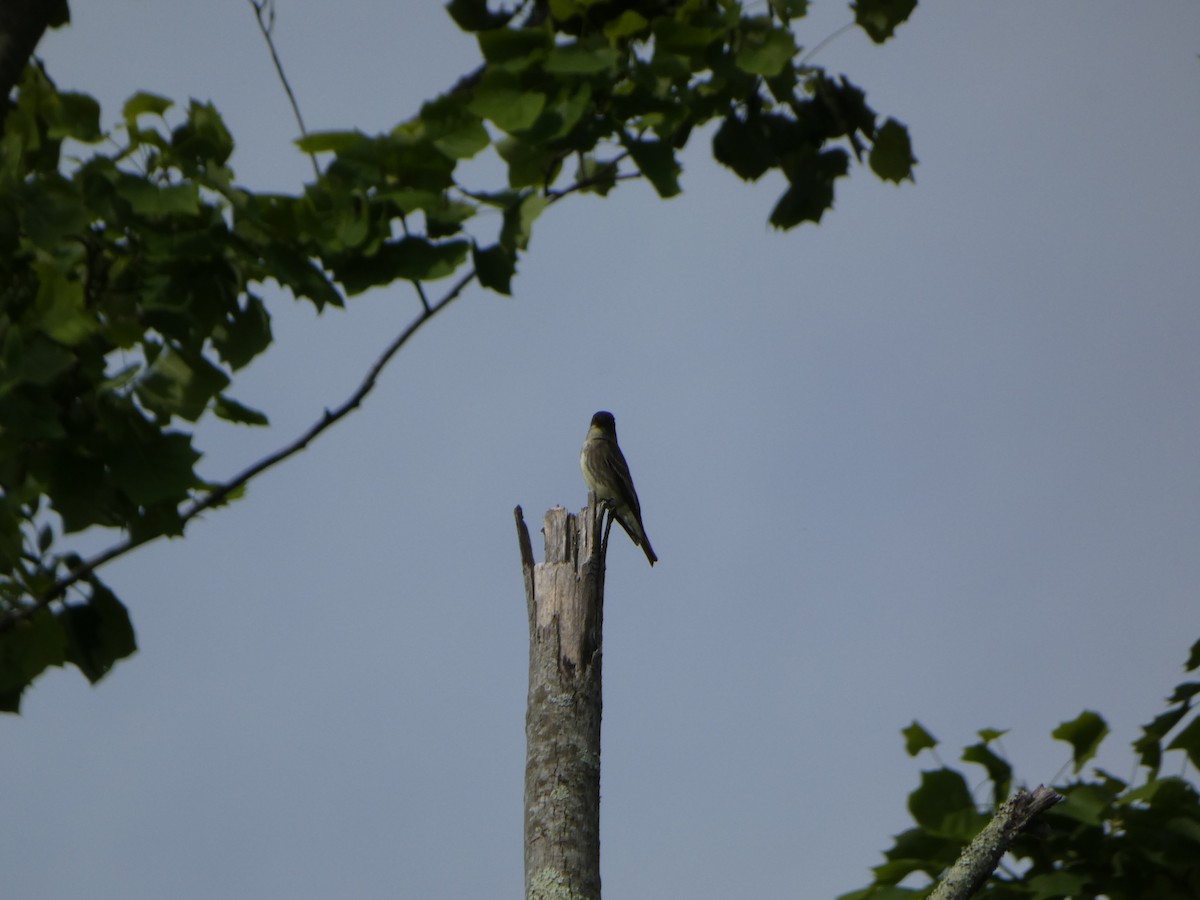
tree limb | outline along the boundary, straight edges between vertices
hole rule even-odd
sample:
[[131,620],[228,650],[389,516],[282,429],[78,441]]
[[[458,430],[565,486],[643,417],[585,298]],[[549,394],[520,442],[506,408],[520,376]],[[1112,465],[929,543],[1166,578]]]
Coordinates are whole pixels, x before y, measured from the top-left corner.
[[1045,786],[1040,786],[1031,793],[1022,790],[1002,804],[988,824],[961,853],[958,859],[946,872],[929,896],[929,900],[965,900],[975,894],[989,878],[1018,835],[1041,813],[1061,801],[1063,797]]
[[[254,10],[260,31],[267,45],[278,76],[287,96],[302,136],[307,137],[308,133],[296,98],[286,74],[274,43],[273,33],[275,7],[273,0],[248,0]],[[308,153],[316,179],[320,177],[319,165],[315,153]]]
[[[323,416],[293,441],[259,460],[228,480],[215,486],[181,511],[180,528],[205,511],[220,504],[232,493],[262,473],[303,450],[316,438],[334,424],[359,407],[375,386],[379,375],[395,355],[422,326],[459,296],[477,274],[472,270],[459,279],[447,293],[433,304],[424,306],[421,313],[390,343],[370,367],[357,388],[343,403],[331,410],[326,410]],[[60,597],[72,586],[89,577],[97,568],[131,551],[157,537],[131,536],[75,566],[26,606],[11,610],[0,617],[0,633],[4,632]]]

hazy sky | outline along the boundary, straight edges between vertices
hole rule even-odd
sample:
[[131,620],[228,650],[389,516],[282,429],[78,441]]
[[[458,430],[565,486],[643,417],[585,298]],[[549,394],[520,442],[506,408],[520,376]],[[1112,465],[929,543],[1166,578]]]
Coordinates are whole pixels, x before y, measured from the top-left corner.
[[[710,161],[705,134],[686,155],[682,197],[663,203],[643,184],[559,204],[541,219],[509,300],[472,289],[402,352],[364,408],[294,460],[254,483],[246,500],[192,525],[185,540],[145,547],[102,573],[130,607],[142,649],[93,690],[75,670],[44,676],[0,727],[8,775],[0,792],[5,894],[19,898],[493,898],[520,896],[527,634],[513,507],[521,503],[536,537],[544,509],[585,504],[576,454],[594,410],[613,410],[660,565],[615,534],[607,576],[602,873],[608,898],[831,897],[860,886],[907,818],[904,800],[932,759],[908,760],[898,732],[916,717],[939,737],[948,763],[980,727],[1012,728],[1003,745],[1026,783],[1052,780],[1070,755],[1048,732],[1086,707],[1105,713],[1116,732],[1100,763],[1128,777],[1136,727],[1156,714],[1200,628],[1200,351],[1200,59],[1200,6],[1190,2],[929,0],[884,48],[851,31],[828,44],[814,60],[864,86],[875,109],[909,124],[920,161],[916,184],[893,187],[856,168],[821,225],[778,234],[765,223],[781,183],[748,186]],[[296,128],[246,1],[73,3],[74,24],[45,38],[40,52],[60,86],[98,95],[110,125],[135,89],[214,101],[237,139],[236,174],[249,187],[296,191],[311,172],[290,143]],[[387,130],[476,64],[476,48],[436,3],[278,1],[277,42],[311,129]],[[271,294],[277,344],[232,393],[271,415],[272,429],[202,428],[203,474],[221,479],[286,441],[346,396],[384,345],[418,310],[408,290],[377,291],[323,316]],[[798,39],[809,48],[851,19],[844,4],[817,2]]]

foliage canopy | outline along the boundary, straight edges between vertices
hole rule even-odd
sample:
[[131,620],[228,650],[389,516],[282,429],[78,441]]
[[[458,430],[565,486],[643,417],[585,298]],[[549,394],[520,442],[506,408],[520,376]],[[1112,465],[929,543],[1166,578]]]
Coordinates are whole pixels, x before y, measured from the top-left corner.
[[[208,413],[237,424],[266,425],[267,415],[241,404],[231,392],[235,375],[268,347],[273,337],[263,289],[271,281],[322,311],[368,290],[406,281],[414,287],[422,308],[339,415],[356,407],[384,363],[412,332],[472,282],[506,295],[537,219],[550,204],[576,193],[607,194],[626,179],[645,178],[664,199],[681,191],[679,154],[697,127],[714,121],[713,156],[745,180],[779,172],[786,186],[769,218],[778,229],[819,221],[854,158],[890,182],[910,178],[914,160],[904,126],[876,115],[857,86],[804,61],[796,34],[806,0],[773,0],[764,7],[730,0],[551,0],[497,12],[483,0],[451,0],[446,9],[460,28],[476,35],[482,62],[476,70],[383,135],[352,131],[304,135],[298,148],[321,159],[318,176],[295,194],[261,193],[237,183],[230,162],[235,142],[214,106],[194,101],[180,111],[169,99],[144,91],[127,100],[118,126],[105,130],[98,103],[87,94],[59,91],[39,64],[29,65],[6,115],[0,151],[0,710],[17,711],[24,688],[48,666],[72,663],[94,681],[136,647],[126,608],[96,574],[101,563],[158,536],[178,536],[196,513],[235,498],[248,479],[296,451],[338,416],[328,416],[298,441],[221,483],[198,477],[191,425]],[[854,6],[857,23],[877,42],[886,40],[915,7],[915,0],[863,0]],[[118,529],[125,537],[104,554],[85,561],[63,545],[66,536],[91,528]],[[483,186],[463,183],[459,164],[490,148],[504,161],[505,183]],[[426,284],[454,277],[451,288],[431,302]]]
[[[1015,865],[1002,870],[976,896],[998,900],[1045,900],[1106,897],[1110,900],[1189,900],[1200,895],[1200,792],[1182,775],[1162,774],[1165,751],[1180,751],[1189,765],[1200,768],[1200,719],[1194,716],[1194,700],[1200,693],[1200,681],[1184,681],[1168,697],[1166,710],[1146,724],[1132,746],[1138,769],[1128,781],[1099,768],[1084,773],[1110,731],[1101,714],[1089,710],[1055,728],[1051,736],[1071,746],[1070,778],[1051,787],[1066,799],[1043,814],[1038,827],[1019,837],[1011,852]],[[978,731],[980,741],[964,749],[960,759],[983,769],[989,797],[984,809],[978,809],[966,774],[945,765],[922,773],[920,786],[910,794],[908,806],[915,826],[896,837],[869,887],[842,896],[839,900],[897,900],[928,895],[929,881],[938,877],[1013,790],[1013,768],[997,750],[1005,731],[985,729]],[[916,721],[903,731],[908,754],[932,753],[938,741]],[[1191,673],[1200,669],[1200,643],[1194,643],[1185,670]],[[915,879],[926,883],[918,887],[900,886]]]

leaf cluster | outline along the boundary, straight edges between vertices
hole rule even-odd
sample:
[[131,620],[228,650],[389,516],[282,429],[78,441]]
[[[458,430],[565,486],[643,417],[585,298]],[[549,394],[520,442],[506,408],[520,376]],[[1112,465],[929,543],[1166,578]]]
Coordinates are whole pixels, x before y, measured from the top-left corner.
[[[697,127],[714,121],[713,156],[744,179],[756,180],[775,170],[787,184],[769,220],[780,229],[820,219],[853,155],[887,180],[909,179],[914,162],[904,126],[876,116],[859,87],[802,62],[794,28],[807,9],[805,0],[774,0],[754,14],[736,0],[542,0],[495,12],[484,0],[451,0],[449,14],[478,40],[482,66],[383,135],[352,131],[306,134],[297,145],[320,162],[317,177],[296,195],[255,192],[237,184],[229,162],[235,145],[216,108],[194,100],[184,109],[153,93],[138,93],[125,104],[120,126],[105,133],[94,98],[57,89],[39,65],[28,66],[0,139],[0,710],[16,710],[23,688],[47,666],[71,662],[96,678],[135,647],[123,606],[94,573],[102,561],[159,536],[178,536],[196,512],[234,496],[250,475],[215,485],[199,478],[191,425],[207,413],[240,424],[266,425],[267,417],[229,395],[234,376],[268,347],[273,337],[261,286],[270,281],[321,310],[371,289],[408,281],[423,304],[414,328],[472,280],[505,295],[542,211],[575,192],[607,195],[623,180],[645,178],[663,198],[680,192],[680,153]],[[859,24],[879,42],[912,11],[913,2],[863,0],[855,9]],[[87,562],[61,547],[64,537],[95,526],[123,531],[124,544]],[[468,184],[461,165],[488,149],[504,163],[504,184]],[[454,275],[460,280],[439,303],[429,303],[425,284]],[[288,455],[281,452],[245,470],[254,474]],[[123,638],[100,640],[117,618]],[[87,645],[96,663],[69,649]]]
[[[1070,778],[1052,788],[1065,799],[1042,815],[1036,828],[1018,837],[1009,856],[1013,864],[1001,868],[976,896],[999,900],[1047,900],[1106,897],[1110,900],[1190,900],[1200,895],[1200,794],[1195,783],[1181,775],[1162,775],[1163,751],[1181,751],[1192,767],[1200,767],[1200,717],[1194,716],[1194,699],[1200,692],[1200,682],[1188,681],[1177,686],[1167,701],[1169,708],[1146,725],[1133,745],[1141,781],[1129,782],[1098,768],[1081,775],[1110,731],[1102,716],[1089,710],[1056,728],[1051,735],[1071,746]],[[978,810],[965,774],[946,766],[922,773],[921,784],[908,798],[915,826],[897,836],[869,887],[842,896],[839,900],[890,900],[926,896],[933,886],[901,887],[905,880],[933,881],[949,866],[1013,789],[1013,771],[996,747],[1004,732],[988,729],[979,732],[980,742],[964,749],[961,760],[983,768],[990,791],[990,803]],[[903,731],[909,755],[933,750],[938,741],[916,722]],[[1192,648],[1186,671],[1200,670],[1200,640]]]

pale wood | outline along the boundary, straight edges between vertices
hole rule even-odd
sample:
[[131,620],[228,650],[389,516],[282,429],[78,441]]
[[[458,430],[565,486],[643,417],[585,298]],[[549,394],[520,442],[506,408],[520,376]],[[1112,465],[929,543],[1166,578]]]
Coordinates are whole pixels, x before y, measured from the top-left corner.
[[929,896],[929,900],[965,900],[975,894],[989,878],[1018,835],[1040,814],[1064,798],[1047,787],[1040,786],[1032,792],[1021,790],[1002,804],[991,820],[963,851],[958,859],[944,874]]
[[603,574],[594,498],[589,498],[589,508],[574,516],[559,506],[547,512],[544,519],[545,562],[534,563],[532,547],[520,507],[514,510],[522,560],[530,633],[525,794],[525,893],[527,900],[600,900],[599,811]]

